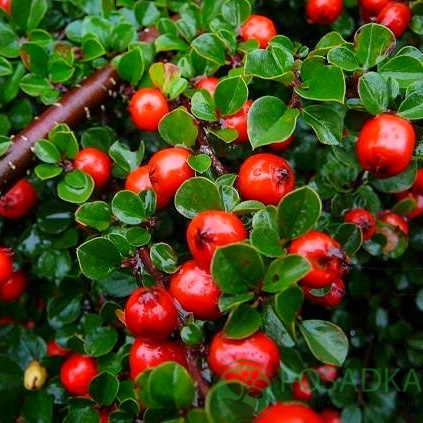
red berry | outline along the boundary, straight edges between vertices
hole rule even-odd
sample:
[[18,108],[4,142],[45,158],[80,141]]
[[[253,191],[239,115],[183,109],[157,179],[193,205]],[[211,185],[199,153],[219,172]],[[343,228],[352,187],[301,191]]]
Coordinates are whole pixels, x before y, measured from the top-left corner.
[[406,215],[408,218],[413,219],[418,217],[423,214],[423,169],[419,169],[417,173],[416,179],[412,187],[408,190],[401,193],[397,194],[398,199],[401,200],[408,198],[414,200],[416,204],[415,209]]
[[342,12],[343,6],[343,0],[308,0],[306,7],[306,11],[308,19],[315,24],[324,25],[328,25],[332,23],[339,17]]
[[204,77],[198,80],[195,85],[195,88],[199,90],[202,89],[206,90],[213,96],[214,96],[216,88],[220,80],[216,77],[210,76],[208,77]]
[[0,300],[6,302],[11,302],[15,301],[21,297],[25,291],[26,286],[27,284],[27,280],[26,276],[22,270],[17,271],[13,273],[9,280],[4,283],[0,286]]
[[132,293],[127,302],[125,308],[125,320],[128,330],[135,336],[142,336],[154,339],[165,339],[176,329],[178,316],[176,308],[170,295],[162,288],[155,287],[151,288],[142,287],[137,289]]
[[339,411],[331,409],[326,409],[322,411],[320,415],[322,420],[322,423],[341,423],[341,415]]
[[109,156],[105,153],[95,148],[89,147],[80,150],[74,160],[74,167],[88,174],[93,178],[96,188],[100,189],[105,186],[111,177],[112,162]]
[[308,378],[304,373],[301,378],[293,382],[292,386],[292,390],[293,398],[297,400],[306,402],[310,402],[313,396],[313,389]]
[[289,247],[289,254],[298,254],[306,258],[312,264],[312,269],[301,281],[303,285],[313,288],[322,288],[331,284],[342,276],[348,268],[349,264],[349,260],[339,243],[328,235],[318,231],[312,231],[293,241]]
[[235,214],[223,211],[205,211],[198,214],[189,224],[187,230],[187,239],[189,248],[199,267],[209,272],[212,258],[217,247],[245,240],[248,236],[247,232],[241,220]]
[[10,14],[11,0],[0,0],[0,8],[4,10],[6,13]]
[[[138,194],[143,191],[149,189],[153,189],[149,176],[148,165],[144,165],[135,169],[129,173],[125,182],[125,189],[132,191]],[[156,194],[157,208],[161,209],[165,208],[170,201],[167,197],[160,196]]]
[[47,355],[51,357],[53,356],[57,356],[64,357],[68,355],[70,351],[71,350],[62,347],[53,340],[50,340],[47,344]]
[[277,35],[277,31],[274,24],[272,20],[264,16],[258,15],[251,15],[243,25],[242,25],[240,34],[242,39],[245,41],[252,39],[257,40],[260,48],[264,49],[268,46],[270,39]]
[[247,102],[243,105],[242,109],[233,115],[224,117],[222,120],[222,124],[223,128],[228,128],[237,130],[238,134],[237,143],[248,143],[249,139],[247,131],[247,119],[249,110],[252,104],[252,100],[247,100]]
[[0,317],[0,326],[5,325],[15,324],[16,322],[14,318],[10,316],[2,316],[4,317]]
[[189,165],[187,161],[191,154],[188,150],[178,147],[170,147],[156,152],[151,158],[148,165],[149,177],[154,190],[159,198],[159,197],[163,198],[163,203],[165,198],[169,201],[173,198],[176,192],[183,182],[195,175],[194,171]]
[[394,176],[405,170],[410,164],[415,144],[415,134],[413,126],[406,120],[398,116],[385,113],[370,119],[365,123],[360,132],[357,143],[357,152],[360,163],[363,168],[379,178],[386,178]]
[[278,403],[265,410],[255,421],[262,423],[323,423],[319,415],[306,405],[300,403],[288,402],[286,403]]
[[240,167],[237,184],[242,199],[247,200],[257,200],[262,202],[267,205],[271,204],[277,205],[284,196],[294,188],[295,184],[295,176],[288,162],[281,157],[267,153],[261,153],[250,156]]
[[347,212],[344,216],[344,221],[350,223],[356,224],[361,229],[363,236],[363,240],[367,240],[373,237],[376,231],[376,220],[374,216],[367,210],[362,208],[355,208],[357,209],[352,209]]
[[328,307],[332,308],[338,306],[342,300],[345,295],[345,287],[344,283],[341,279],[337,279],[332,283],[330,288],[328,292],[321,296],[318,296],[312,293],[312,288],[305,286],[303,286],[304,295],[307,300],[312,303],[324,307]]
[[225,338],[222,332],[218,332],[213,339],[210,346],[209,355],[209,364],[213,373],[218,374],[228,365],[234,362],[244,360],[254,362],[262,367],[272,376],[276,376],[280,367],[280,359],[279,350],[275,342],[262,332],[257,332],[249,337],[242,339],[231,339]]
[[391,0],[360,0],[359,2],[361,7],[362,7],[367,14],[374,16],[378,14],[390,1]]
[[37,202],[37,194],[32,184],[27,179],[20,179],[0,200],[0,216],[11,219],[19,219],[29,214],[34,208]]
[[384,211],[380,212],[378,216],[378,220],[381,222],[392,225],[393,226],[403,233],[403,234],[408,235],[409,231],[409,226],[406,219],[403,216],[385,209]]
[[9,280],[12,276],[13,272],[13,266],[12,255],[5,250],[0,248],[0,287],[4,284],[9,281]]
[[73,354],[61,365],[61,381],[67,391],[73,395],[84,396],[88,394],[89,385],[92,379],[97,376],[99,372],[95,360],[91,357],[79,354]]
[[316,369],[319,375],[322,382],[327,383],[335,381],[337,379],[338,375],[339,368],[333,365],[327,364],[320,366]]
[[131,377],[135,382],[138,375],[147,369],[159,366],[161,364],[172,361],[178,363],[183,366],[186,366],[186,360],[185,351],[183,346],[173,341],[163,340],[165,341],[149,340],[142,338],[136,338],[134,343],[131,348],[129,357]]
[[218,301],[221,294],[220,290],[213,280],[210,274],[199,268],[194,260],[189,260],[182,265],[177,273],[172,276],[169,292],[181,305],[186,312],[191,312],[196,319],[205,320],[214,320],[220,317],[221,313],[218,307]]
[[129,112],[133,122],[140,129],[144,131],[157,131],[160,121],[169,111],[169,107],[166,99],[159,89],[151,88],[142,88],[137,91],[130,100],[129,108]]
[[290,137],[283,141],[278,142],[270,144],[269,147],[272,150],[276,152],[282,152],[287,150],[292,144],[295,138],[294,135],[291,135]]
[[411,12],[410,7],[406,4],[394,1],[391,1],[381,10],[377,16],[376,22],[387,27],[393,32],[396,37],[400,37],[407,29],[411,19]]
[[99,415],[100,419],[100,423],[109,423],[109,415],[107,411],[103,410],[104,411],[100,411]]

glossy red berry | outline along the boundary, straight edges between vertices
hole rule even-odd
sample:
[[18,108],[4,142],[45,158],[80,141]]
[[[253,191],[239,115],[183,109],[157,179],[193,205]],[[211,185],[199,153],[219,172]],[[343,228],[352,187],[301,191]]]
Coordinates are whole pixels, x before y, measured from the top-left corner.
[[64,357],[68,355],[70,351],[71,350],[62,347],[53,340],[50,340],[47,344],[47,355],[51,357],[55,356]]
[[22,296],[25,291],[27,283],[27,277],[21,269],[13,273],[9,280],[4,283],[0,286],[0,300],[4,302],[12,302],[18,300]]
[[107,411],[103,410],[99,412],[100,422],[101,423],[109,423],[109,415]]
[[74,167],[88,174],[93,178],[96,188],[100,189],[104,187],[110,179],[111,177],[112,162],[109,156],[105,153],[95,148],[88,147],[79,151],[74,160]]
[[376,220],[374,216],[367,210],[362,208],[355,208],[357,209],[352,209],[347,212],[344,216],[344,221],[348,223],[352,223],[357,225],[362,230],[363,240],[367,240],[373,237],[376,231]]
[[0,317],[0,326],[7,325],[15,324],[16,322],[14,318],[10,316],[2,316],[4,317]]
[[295,138],[294,135],[291,135],[290,137],[283,141],[278,142],[270,144],[269,147],[272,151],[278,152],[282,152],[287,150],[292,144]]
[[204,211],[195,216],[188,226],[187,231],[187,241],[190,250],[199,267],[209,272],[213,255],[217,247],[245,240],[248,236],[247,232],[241,220],[233,213],[222,211]]
[[195,88],[200,90],[201,89],[207,90],[212,96],[214,96],[219,80],[217,77],[209,76],[208,77],[204,77],[198,80],[195,85]]
[[320,415],[322,420],[322,423],[341,423],[341,414],[339,411],[331,409],[326,409],[322,411]]
[[343,0],[308,0],[306,7],[306,13],[308,18],[312,23],[322,25],[328,25],[332,23],[341,15],[343,7]]
[[416,179],[411,188],[410,189],[401,193],[397,194],[398,200],[410,199],[414,200],[416,204],[414,210],[413,210],[407,214],[407,217],[411,219],[417,218],[423,214],[423,169],[418,169]]
[[1,249],[0,247],[0,286],[1,286],[7,282],[12,277],[13,271],[13,265],[12,254],[8,253],[6,249]]
[[166,99],[159,89],[151,88],[142,88],[135,93],[131,99],[129,106],[129,112],[133,122],[140,129],[146,131],[157,131],[160,121],[169,111],[169,107]]
[[162,288],[157,287],[149,288],[142,287],[137,289],[132,293],[127,302],[125,308],[125,320],[128,330],[135,336],[140,336],[155,339],[165,339],[176,329],[178,316],[176,308],[170,295]]
[[339,368],[333,365],[327,364],[320,366],[316,368],[317,373],[319,374],[320,378],[323,383],[327,383],[331,382],[336,381],[339,372]]
[[319,306],[332,308],[338,306],[341,302],[345,294],[345,285],[342,279],[336,279],[331,285],[328,292],[327,292],[322,295],[316,295],[312,288],[303,285],[303,291],[306,299],[310,302],[314,304]]
[[195,173],[186,160],[192,155],[189,151],[183,148],[177,147],[169,147],[161,150],[155,153],[151,158],[148,165],[149,177],[154,190],[156,192],[157,196],[163,198],[163,203],[165,198],[169,201],[173,198],[176,192],[183,182],[195,175]]
[[301,403],[288,402],[286,403],[278,403],[265,410],[255,421],[262,423],[323,423],[319,415],[306,405]]
[[401,215],[388,210],[384,210],[378,214],[378,220],[381,222],[392,225],[393,226],[403,233],[403,234],[408,235],[409,231],[409,226],[407,221],[405,217]]
[[267,17],[259,15],[251,15],[243,25],[242,25],[240,34],[242,39],[245,41],[248,40],[253,39],[257,40],[261,49],[263,49],[267,47],[269,43],[270,39],[277,35],[277,31],[274,24],[272,20]]
[[306,374],[303,374],[301,378],[293,382],[292,387],[292,392],[293,398],[299,401],[310,402],[313,396],[313,387],[312,387],[308,378]]
[[62,364],[60,376],[62,384],[63,384],[67,391],[73,395],[84,396],[88,394],[89,385],[93,378],[97,376],[99,372],[94,358],[85,355],[77,354],[73,354]]
[[312,231],[293,241],[289,247],[289,254],[297,254],[306,258],[312,264],[312,270],[300,281],[303,285],[313,288],[322,288],[331,284],[345,274],[349,266],[349,260],[339,243],[327,234],[317,231]]
[[267,205],[277,205],[286,194],[293,190],[295,183],[295,176],[288,162],[283,158],[273,154],[265,153],[261,153],[250,156],[240,167],[237,184],[241,198],[245,200],[255,200],[260,201]]
[[[150,179],[149,174],[148,165],[144,165],[135,169],[129,173],[126,179],[125,184],[125,189],[132,191],[138,194],[143,191],[149,189],[153,189]],[[156,194],[157,209],[164,209],[171,199]]]
[[11,0],[0,0],[0,8],[4,10],[6,13],[10,14]]
[[371,16],[375,16],[391,1],[389,0],[360,0],[359,3],[362,9],[364,9],[365,13],[366,13]]
[[163,363],[172,361],[186,367],[186,361],[185,350],[183,346],[173,341],[165,340],[160,341],[141,338],[136,338],[134,343],[131,348],[129,358],[131,378],[135,381],[138,375],[147,369],[156,367]]
[[29,214],[35,208],[37,201],[37,194],[31,182],[26,179],[21,179],[2,197],[0,199],[0,216],[10,219],[19,219]]
[[194,318],[202,320],[214,320],[220,317],[221,313],[218,307],[218,302],[221,292],[209,273],[204,270],[200,269],[193,259],[184,263],[177,272],[172,277],[169,292],[180,304],[185,311],[193,313]]
[[233,115],[224,117],[222,120],[222,128],[228,128],[237,130],[238,134],[237,143],[247,143],[249,140],[247,129],[247,121],[248,113],[250,109],[252,104],[252,100],[248,100],[239,111]]
[[411,161],[415,144],[415,132],[411,123],[401,117],[391,114],[385,113],[372,118],[365,123],[360,132],[357,143],[357,152],[360,163],[363,168],[379,178],[386,178],[394,176],[405,170],[409,165]]
[[376,22],[387,27],[393,32],[396,37],[400,37],[407,29],[411,19],[411,9],[407,4],[395,1],[390,1],[379,13],[377,16]]
[[245,360],[253,362],[259,365],[267,371],[271,376],[275,376],[279,370],[280,366],[280,359],[279,350],[274,341],[262,332],[257,332],[247,338],[241,339],[233,339],[225,338],[222,332],[218,332],[213,339],[210,346],[209,355],[209,364],[213,373],[217,375],[228,365],[234,362]]

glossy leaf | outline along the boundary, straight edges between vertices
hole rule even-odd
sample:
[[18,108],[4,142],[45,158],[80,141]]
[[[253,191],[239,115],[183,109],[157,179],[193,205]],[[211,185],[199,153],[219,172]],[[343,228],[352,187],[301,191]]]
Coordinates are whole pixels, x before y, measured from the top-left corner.
[[247,100],[248,96],[248,89],[243,77],[234,77],[232,78],[226,78],[221,80],[217,85],[214,97],[216,105],[221,112],[222,116],[231,115],[239,111]]
[[198,128],[192,115],[191,115],[183,108],[178,108],[164,116],[160,122],[159,129],[160,134],[167,143],[171,145],[184,145],[188,147],[192,147],[196,141],[198,133]]
[[360,78],[358,88],[360,97],[365,107],[369,113],[376,115],[381,113],[387,110],[389,101],[389,92],[387,82],[380,74],[374,72],[370,72],[365,74]]
[[118,192],[113,198],[111,204],[111,208],[114,215],[117,218],[122,222],[131,225],[136,225],[141,223],[145,220],[146,214],[145,210],[144,205],[141,199],[138,195],[131,191],[124,190]]
[[231,313],[224,329],[225,337],[232,339],[242,339],[247,337],[253,334],[260,328],[261,324],[261,317],[259,312],[255,309],[250,306],[245,304],[241,304]]

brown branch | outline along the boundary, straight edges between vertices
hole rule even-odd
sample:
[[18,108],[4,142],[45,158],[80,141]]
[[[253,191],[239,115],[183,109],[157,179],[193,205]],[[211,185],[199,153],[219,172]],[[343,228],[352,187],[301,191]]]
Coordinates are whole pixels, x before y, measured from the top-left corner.
[[143,265],[147,271],[151,276],[153,278],[154,282],[158,287],[165,288],[168,282],[168,276],[164,273],[157,269],[152,262],[150,255],[150,249],[147,247],[143,247],[138,250],[138,254],[141,261]]
[[44,111],[39,117],[34,119],[31,124],[17,135],[13,137],[13,142],[9,150],[6,154],[0,161],[0,191],[4,192],[11,188],[18,180],[24,176],[27,170],[33,166],[33,154],[32,149],[37,140],[45,138],[57,123],[64,123],[72,126],[76,124],[83,118],[89,115],[91,110],[97,108],[106,100],[109,95],[113,95],[113,91],[117,88],[119,81],[116,70],[112,65],[107,65],[89,77],[79,86],[75,87],[65,94],[61,100]]
[[207,140],[206,134],[204,128],[199,124],[199,131],[197,140],[198,142],[200,152],[207,155],[211,158],[212,162],[212,167],[215,172],[218,176],[222,176],[223,174],[227,173],[227,169],[222,163],[216,155],[214,150]]
[[188,370],[190,374],[196,383],[198,390],[201,395],[203,399],[205,399],[210,389],[208,382],[204,378],[201,371],[201,362],[200,364],[201,356],[201,352],[199,348],[186,346],[186,355]]

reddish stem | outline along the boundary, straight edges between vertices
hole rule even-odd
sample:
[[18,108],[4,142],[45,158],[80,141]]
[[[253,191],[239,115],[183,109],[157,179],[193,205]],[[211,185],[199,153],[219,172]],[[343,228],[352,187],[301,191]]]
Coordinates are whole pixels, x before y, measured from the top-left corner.
[[143,247],[138,250],[138,254],[141,261],[146,270],[150,274],[154,281],[155,285],[156,285],[162,288],[165,288],[168,282],[168,276],[164,273],[157,269],[152,262],[150,255],[150,249],[147,247]]
[[204,128],[199,124],[199,131],[197,140],[198,142],[200,152],[207,155],[211,158],[212,162],[212,167],[215,172],[218,176],[222,176],[223,174],[227,173],[227,169],[222,163],[216,155],[214,150],[207,140],[206,134]]

